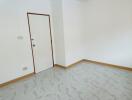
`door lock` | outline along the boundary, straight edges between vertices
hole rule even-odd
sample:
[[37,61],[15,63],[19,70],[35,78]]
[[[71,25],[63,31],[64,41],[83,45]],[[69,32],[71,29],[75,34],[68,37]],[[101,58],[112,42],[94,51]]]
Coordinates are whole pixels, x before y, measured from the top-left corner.
[[32,38],[31,40],[33,41],[35,39]]
[[35,47],[37,45],[34,44],[31,46]]

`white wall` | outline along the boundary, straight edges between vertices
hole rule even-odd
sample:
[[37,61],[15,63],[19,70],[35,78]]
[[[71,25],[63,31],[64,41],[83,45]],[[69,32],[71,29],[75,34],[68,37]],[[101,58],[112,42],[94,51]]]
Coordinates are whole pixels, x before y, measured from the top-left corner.
[[88,0],[85,4],[86,9],[85,10],[86,21],[88,21],[85,24],[87,27],[85,35],[86,45],[86,53],[85,58],[102,62],[109,63],[117,65],[125,66],[130,67],[132,68],[132,24],[132,0]]
[[55,64],[65,65],[65,50],[64,31],[63,20],[62,5],[62,0],[50,0],[51,2],[52,11],[53,29],[54,39],[55,53]]
[[[27,17],[26,15],[27,11],[31,12],[44,13],[51,14],[51,9],[49,0],[8,0],[0,0],[0,13],[1,11],[0,20],[0,28],[1,26],[0,33],[0,48],[1,46],[0,53],[0,83],[3,83],[16,78],[30,73],[33,72],[33,68],[31,51],[30,47],[29,34],[27,21]],[[25,71],[23,71],[24,66],[25,67],[29,68]],[[23,37],[23,39],[20,38]]]
[[66,66],[75,62],[81,59],[86,59],[98,61],[117,65],[129,67],[132,67],[131,59],[132,57],[132,44],[131,46],[132,41],[131,36],[132,38],[132,19],[131,21],[132,13],[132,1],[130,0],[62,0],[62,5],[57,11],[61,9],[62,6],[62,11],[61,12],[62,14],[60,18],[61,18],[62,23],[60,28],[63,29],[60,33],[63,33],[64,35],[62,39],[64,39],[64,43],[60,42],[64,45],[65,50],[63,50],[63,57],[65,57],[65,66]]
[[53,24],[54,32],[55,46],[56,62],[54,63],[59,64],[65,66],[67,66],[71,64],[84,58],[83,54],[84,52],[84,34],[85,30],[84,25],[84,7],[83,5],[84,1],[80,0],[55,0],[53,1],[51,0],[52,10]]
[[[32,56],[31,53],[28,28],[26,12],[31,12],[51,14],[52,31],[54,46],[54,56],[56,64],[60,64],[66,66],[75,62],[81,59],[87,59],[119,65],[123,66],[132,67],[132,61],[131,63],[132,55],[132,38],[131,40],[132,34],[132,0],[35,0],[24,0],[20,1],[16,0],[8,1],[10,0],[0,0],[0,10],[1,14],[0,19],[0,44],[1,48],[0,53],[0,84],[16,78],[33,72]],[[23,71],[24,66],[29,68],[25,71]],[[23,37],[23,39],[20,38]]]
[[83,23],[84,15],[84,8],[83,3],[85,3],[81,0],[63,0],[63,20],[64,32],[65,48],[65,54],[66,66],[76,62],[77,61],[81,60],[82,59],[83,59],[84,48],[83,44],[84,38],[83,40],[84,32],[84,21]]

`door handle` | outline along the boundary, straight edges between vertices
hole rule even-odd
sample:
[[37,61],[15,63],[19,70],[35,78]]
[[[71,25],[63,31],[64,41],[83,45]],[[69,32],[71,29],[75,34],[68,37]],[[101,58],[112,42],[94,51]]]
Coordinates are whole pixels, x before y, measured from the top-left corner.
[[35,39],[31,38],[32,41]]
[[34,44],[31,46],[35,47],[37,45]]

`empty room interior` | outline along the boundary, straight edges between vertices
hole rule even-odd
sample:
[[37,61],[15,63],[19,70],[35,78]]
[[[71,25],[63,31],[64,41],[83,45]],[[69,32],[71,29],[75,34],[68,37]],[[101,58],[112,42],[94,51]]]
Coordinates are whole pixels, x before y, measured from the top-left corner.
[[132,100],[132,0],[0,0],[0,48],[0,100]]

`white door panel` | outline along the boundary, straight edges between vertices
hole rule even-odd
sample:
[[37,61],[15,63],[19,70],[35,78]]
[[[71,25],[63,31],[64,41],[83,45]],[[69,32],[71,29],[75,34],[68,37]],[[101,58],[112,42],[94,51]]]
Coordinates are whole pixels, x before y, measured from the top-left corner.
[[29,18],[30,28],[32,41],[33,47],[33,51],[35,66],[36,73],[37,73],[51,67],[53,67],[52,53],[51,44],[50,28],[49,25],[49,16],[39,15],[29,14]]

